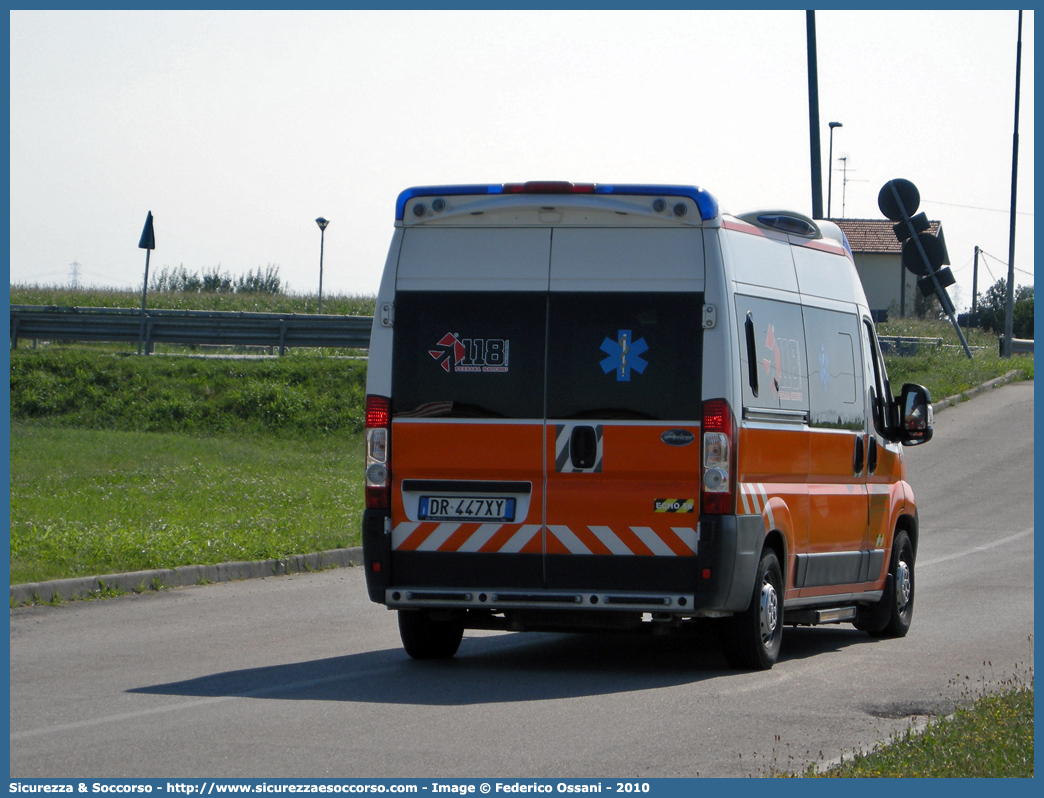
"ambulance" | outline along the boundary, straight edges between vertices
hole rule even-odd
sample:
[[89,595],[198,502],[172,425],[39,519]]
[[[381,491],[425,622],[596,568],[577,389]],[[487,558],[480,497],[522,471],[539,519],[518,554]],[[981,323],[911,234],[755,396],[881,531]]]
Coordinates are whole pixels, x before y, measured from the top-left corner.
[[872,319],[845,235],[836,225],[782,210],[725,215],[713,195],[695,186],[533,183],[412,187],[397,197],[394,234],[378,294],[370,344],[365,421],[364,565],[369,598],[396,611],[405,653],[421,660],[453,657],[466,629],[667,632],[715,627],[728,664],[740,669],[770,669],[779,656],[783,626],[851,623],[873,636],[905,636],[913,615],[918,523],[914,495],[905,477],[903,446],[924,443],[932,436],[932,409],[926,388],[907,384],[893,397]]

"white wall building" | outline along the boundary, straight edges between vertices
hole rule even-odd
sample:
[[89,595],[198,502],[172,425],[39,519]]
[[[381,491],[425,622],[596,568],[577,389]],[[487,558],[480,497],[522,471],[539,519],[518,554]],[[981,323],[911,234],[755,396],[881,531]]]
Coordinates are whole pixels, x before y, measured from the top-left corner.
[[[876,312],[888,311],[891,317],[913,315],[918,296],[916,284],[918,277],[903,268],[901,262],[901,246],[893,231],[893,222],[883,219],[832,219],[844,232],[852,249],[857,270],[865,291],[870,309]],[[928,232],[939,237],[945,243],[940,222],[931,220]]]

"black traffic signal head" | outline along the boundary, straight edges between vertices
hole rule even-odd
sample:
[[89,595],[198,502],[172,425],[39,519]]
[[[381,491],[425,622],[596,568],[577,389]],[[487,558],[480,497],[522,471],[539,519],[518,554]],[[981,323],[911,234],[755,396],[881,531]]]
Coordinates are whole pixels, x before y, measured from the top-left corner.
[[879,208],[885,217],[896,222],[905,221],[916,213],[919,205],[920,198],[918,189],[911,181],[900,178],[888,181],[879,192],[878,202]]
[[942,239],[929,232],[930,223],[925,213],[917,213],[920,197],[918,189],[911,181],[900,178],[888,181],[879,192],[878,201],[879,208],[885,217],[897,223],[893,226],[893,232],[902,244],[902,265],[920,278],[917,286],[925,296],[936,292],[944,308],[953,307],[944,289],[955,282],[950,270],[941,268],[950,263],[945,244]]

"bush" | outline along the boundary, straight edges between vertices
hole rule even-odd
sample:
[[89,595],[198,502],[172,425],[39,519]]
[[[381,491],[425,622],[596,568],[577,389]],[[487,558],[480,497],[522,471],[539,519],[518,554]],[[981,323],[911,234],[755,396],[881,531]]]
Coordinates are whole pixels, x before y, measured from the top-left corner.
[[259,266],[256,273],[251,269],[247,274],[234,279],[227,271],[221,272],[219,266],[203,269],[201,274],[197,272],[190,272],[182,265],[174,269],[165,266],[154,275],[148,289],[154,292],[181,293],[257,293],[280,294],[282,286],[278,267],[270,263],[263,272]]
[[[1002,278],[987,290],[977,304],[977,309],[981,326],[998,335],[1003,335],[1005,331],[1007,293],[1006,280]],[[1033,339],[1034,290],[1032,286],[1017,286],[1014,295],[1013,324],[1013,334],[1014,338]]]

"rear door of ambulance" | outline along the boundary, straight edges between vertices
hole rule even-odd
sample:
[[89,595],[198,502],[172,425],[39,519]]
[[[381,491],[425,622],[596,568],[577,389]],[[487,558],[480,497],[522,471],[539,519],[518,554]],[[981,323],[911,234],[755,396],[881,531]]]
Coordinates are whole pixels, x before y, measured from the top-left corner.
[[552,235],[547,352],[546,520],[545,559],[546,587],[551,590],[692,592],[695,579],[694,555],[698,552],[699,482],[699,420],[701,408],[701,351],[704,278],[703,231],[697,227],[597,227],[555,228]]
[[544,432],[544,373],[551,230],[545,227],[405,227],[396,276],[392,386],[392,571],[396,585],[414,588],[506,587],[537,589],[543,586]]
[[392,416],[392,569],[395,585],[410,588],[519,588],[564,591],[693,591],[698,544],[699,434],[703,282],[703,229],[660,222],[657,227],[619,226],[617,213],[597,210],[597,203],[575,227],[406,226],[396,276]]

